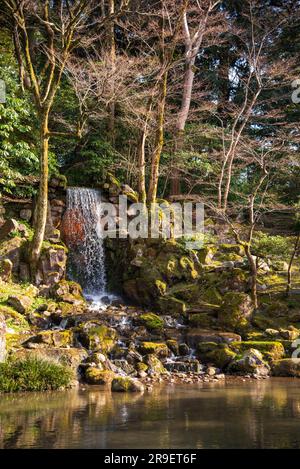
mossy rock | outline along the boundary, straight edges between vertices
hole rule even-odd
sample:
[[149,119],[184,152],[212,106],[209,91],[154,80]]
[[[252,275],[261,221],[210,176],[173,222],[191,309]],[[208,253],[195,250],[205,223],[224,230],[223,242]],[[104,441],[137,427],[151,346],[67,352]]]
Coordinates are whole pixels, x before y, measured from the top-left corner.
[[285,377],[295,377],[300,378],[300,358],[285,358],[287,359],[282,359],[274,361],[272,365],[272,373],[274,376]]
[[115,377],[112,381],[111,386],[111,390],[114,392],[144,392],[144,387],[142,383],[132,378],[126,377]]
[[229,244],[223,243],[218,246],[219,251],[223,252],[227,254],[235,254],[242,257],[245,256],[245,251],[243,246],[236,244]]
[[198,328],[210,328],[216,325],[216,318],[210,313],[201,313],[197,314],[193,314],[189,315],[189,324],[191,327]]
[[149,331],[162,331],[164,326],[164,322],[160,317],[155,314],[151,313],[146,313],[139,316],[138,317],[138,323],[145,326]]
[[117,333],[114,329],[110,328],[105,325],[94,322],[88,322],[83,325],[80,329],[79,334],[79,339],[83,346],[89,350],[94,351],[100,351],[106,354],[112,351],[116,343],[118,338]]
[[181,315],[185,315],[186,309],[186,304],[182,301],[174,297],[168,297],[170,296],[158,299],[158,304],[159,308],[163,314],[167,314],[172,316],[177,317]]
[[285,351],[283,346],[280,342],[276,341],[243,341],[239,342],[232,342],[229,347],[236,353],[240,355],[244,352],[252,348],[257,350],[262,353],[264,358],[268,361],[277,360],[283,358],[285,354]]
[[166,357],[169,355],[169,351],[168,347],[165,343],[147,342],[142,342],[139,347],[139,352],[144,355],[147,355],[152,354],[159,357]]
[[173,339],[170,339],[166,341],[166,343],[171,352],[176,356],[180,355],[179,354],[179,344],[177,340]]
[[217,247],[214,245],[206,245],[206,246],[197,251],[198,258],[201,264],[209,264],[211,263],[214,256],[217,251]]
[[93,367],[89,367],[85,369],[84,376],[85,381],[89,384],[94,385],[103,385],[110,384],[115,377],[115,373],[109,370],[100,370],[99,368]]
[[147,372],[150,374],[158,374],[156,375],[163,374],[168,374],[168,372],[165,368],[162,363],[157,357],[157,356],[153,354],[150,354],[145,357],[145,362],[148,367],[148,368]]
[[226,344],[219,344],[212,342],[204,342],[198,344],[197,351],[197,355],[202,362],[207,363],[211,363],[219,368],[224,369],[235,359],[236,353],[230,349],[230,347]]
[[250,322],[252,315],[253,311],[253,307],[251,299],[247,294],[239,292],[232,292],[225,293],[222,304],[218,312],[218,322],[220,326],[225,328],[226,330],[230,330],[238,332],[242,332],[246,330],[250,327]]
[[46,346],[52,347],[65,348],[73,345],[74,339],[73,330],[65,330],[61,331],[55,330],[49,330],[47,331],[43,331],[32,337],[26,341],[24,345],[28,346],[32,346],[33,344],[48,347]]

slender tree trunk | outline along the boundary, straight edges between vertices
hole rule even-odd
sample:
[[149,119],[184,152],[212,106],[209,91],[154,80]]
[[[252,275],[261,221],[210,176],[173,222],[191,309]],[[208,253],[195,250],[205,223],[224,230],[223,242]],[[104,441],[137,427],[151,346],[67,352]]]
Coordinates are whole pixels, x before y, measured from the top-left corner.
[[48,126],[49,112],[47,109],[45,112],[41,113],[40,148],[40,176],[39,191],[37,200],[37,204],[35,208],[36,214],[34,228],[34,234],[31,247],[31,253],[30,257],[32,270],[32,275],[35,276],[37,264],[40,254],[44,237],[47,218],[48,202],[48,164],[49,142]]
[[167,89],[167,81],[168,73],[166,72],[162,75],[160,87],[161,91],[159,94],[159,103],[157,119],[158,126],[157,127],[156,139],[156,143],[154,152],[152,156],[151,165],[151,172],[147,199],[150,204],[156,202],[159,173],[159,169],[160,159],[164,143],[164,125],[165,109]]
[[257,266],[255,260],[252,255],[250,246],[251,245],[247,244],[244,246],[246,255],[250,266],[251,282],[251,296],[254,308],[256,309],[258,308],[257,287]]
[[293,263],[299,247],[300,241],[300,233],[299,233],[296,240],[292,254],[290,260],[287,275],[287,283],[286,294],[289,295],[292,285],[292,269]]
[[146,135],[146,131],[147,130],[143,129],[139,148],[138,163],[138,185],[139,201],[144,204],[146,203],[146,197],[147,199],[146,192],[145,171],[145,153]]
[[[108,127],[110,139],[113,146],[115,142],[115,99],[114,101],[115,85],[114,81],[115,79],[116,55],[115,33],[114,28],[114,20],[110,20],[108,28],[109,28],[109,37],[110,57],[111,75],[112,73],[111,80],[111,86],[112,94],[113,98],[109,105],[109,116]],[[109,14],[114,16],[115,10],[115,0],[109,0]]]

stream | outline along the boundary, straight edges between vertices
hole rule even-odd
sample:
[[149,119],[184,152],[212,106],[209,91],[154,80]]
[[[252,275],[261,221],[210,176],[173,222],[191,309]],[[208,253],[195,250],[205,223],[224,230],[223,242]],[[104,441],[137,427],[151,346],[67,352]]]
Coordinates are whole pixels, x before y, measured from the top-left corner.
[[146,393],[141,395],[112,393],[101,387],[86,387],[64,392],[56,392],[37,394],[31,393],[0,396],[0,448],[145,448],[300,448],[300,388],[297,380],[272,378],[264,381],[228,381],[224,383],[214,383],[194,385],[159,386],[154,388],[152,393]]

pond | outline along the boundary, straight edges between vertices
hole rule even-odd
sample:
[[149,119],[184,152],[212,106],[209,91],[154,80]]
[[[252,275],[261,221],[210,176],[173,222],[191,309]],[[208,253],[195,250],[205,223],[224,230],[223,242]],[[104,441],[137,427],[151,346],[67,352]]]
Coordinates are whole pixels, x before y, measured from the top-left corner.
[[280,448],[300,448],[300,381],[291,379],[272,379],[262,381],[231,381],[201,385],[158,386],[151,393],[139,394],[124,394],[112,393],[100,387],[81,388],[64,392],[18,394],[14,395],[1,395],[0,400],[0,448],[145,448]]

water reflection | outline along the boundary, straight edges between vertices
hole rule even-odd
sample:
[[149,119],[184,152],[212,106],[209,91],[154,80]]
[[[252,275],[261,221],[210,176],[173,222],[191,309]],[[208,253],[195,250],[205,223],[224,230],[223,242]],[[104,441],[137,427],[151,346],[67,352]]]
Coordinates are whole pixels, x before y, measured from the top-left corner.
[[5,395],[0,397],[0,448],[22,448],[26,447],[43,448],[258,448],[300,448],[300,388],[297,380],[273,379],[265,381],[223,384],[219,383],[202,386],[183,386],[155,388],[151,394],[139,395],[113,394],[101,388],[93,388],[53,393],[13,395]]

